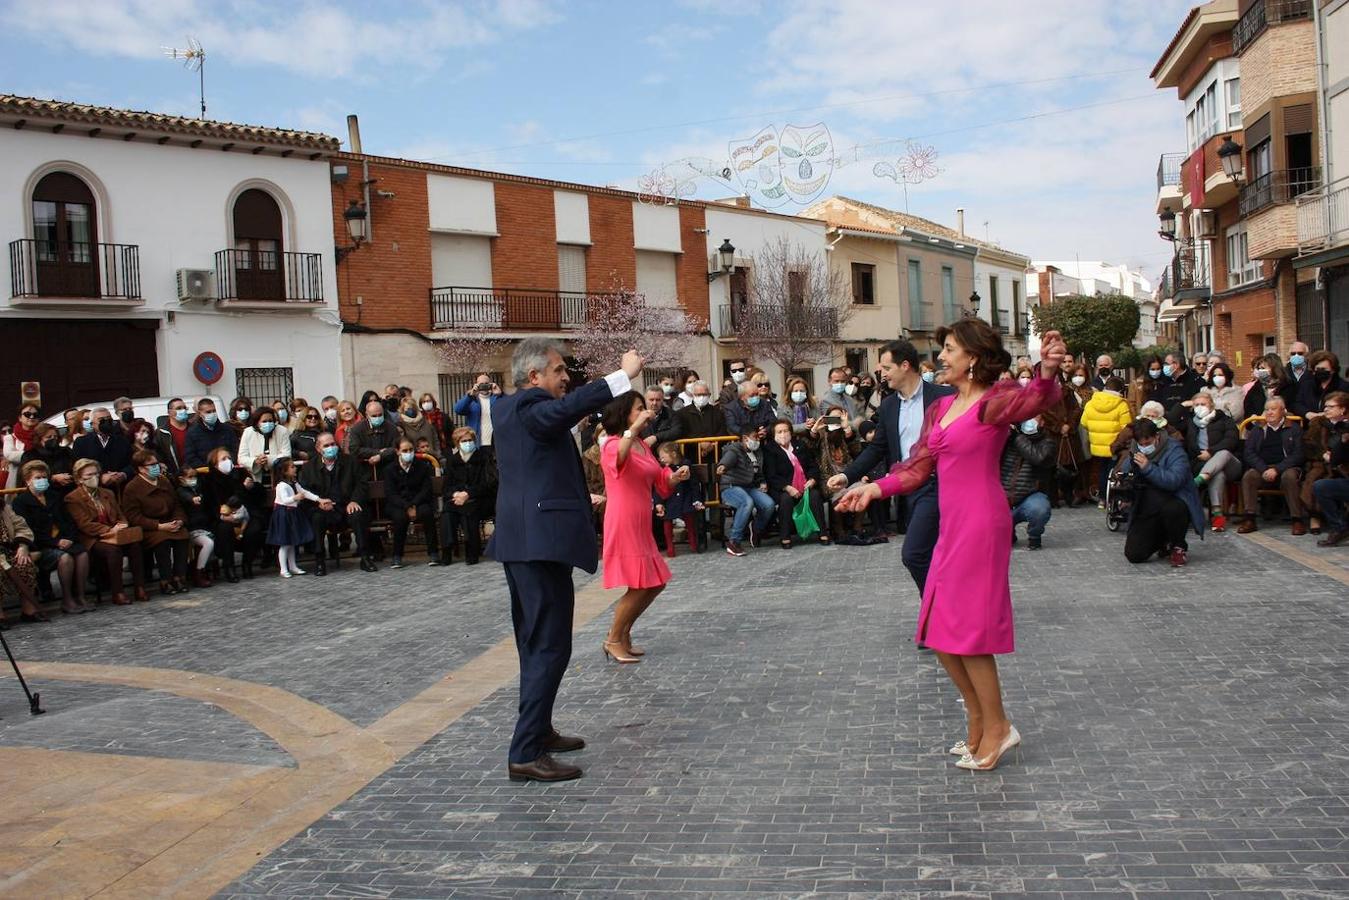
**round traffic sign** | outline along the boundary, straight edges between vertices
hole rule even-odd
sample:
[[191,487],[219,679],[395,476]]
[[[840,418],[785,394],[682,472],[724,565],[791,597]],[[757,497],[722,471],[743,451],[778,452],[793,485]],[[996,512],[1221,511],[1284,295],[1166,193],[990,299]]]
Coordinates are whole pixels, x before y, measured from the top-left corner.
[[193,362],[193,373],[197,379],[206,386],[214,385],[222,378],[224,371],[223,361],[219,355],[210,351],[206,351],[199,354]]

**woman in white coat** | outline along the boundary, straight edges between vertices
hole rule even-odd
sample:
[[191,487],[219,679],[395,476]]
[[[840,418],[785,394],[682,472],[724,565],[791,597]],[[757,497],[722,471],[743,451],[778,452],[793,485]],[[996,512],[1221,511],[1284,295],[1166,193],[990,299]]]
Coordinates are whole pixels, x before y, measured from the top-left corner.
[[269,482],[272,463],[278,458],[291,456],[290,433],[284,428],[278,427],[276,413],[269,407],[262,407],[257,412],[253,421],[241,434],[238,456],[239,464],[249,470],[256,479]]

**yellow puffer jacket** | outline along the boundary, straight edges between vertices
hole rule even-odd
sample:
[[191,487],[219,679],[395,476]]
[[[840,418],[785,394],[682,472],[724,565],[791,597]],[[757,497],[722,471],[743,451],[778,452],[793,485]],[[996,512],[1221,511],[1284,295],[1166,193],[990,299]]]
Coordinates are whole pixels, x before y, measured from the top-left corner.
[[1086,404],[1081,419],[1081,425],[1088,430],[1092,457],[1109,458],[1111,445],[1122,429],[1132,421],[1132,416],[1125,398],[1102,391],[1097,391]]

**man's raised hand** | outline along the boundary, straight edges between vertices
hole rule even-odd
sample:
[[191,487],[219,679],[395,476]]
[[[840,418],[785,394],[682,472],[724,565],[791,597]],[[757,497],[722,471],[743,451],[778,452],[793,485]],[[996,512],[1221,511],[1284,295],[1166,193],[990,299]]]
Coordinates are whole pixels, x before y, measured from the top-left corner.
[[635,380],[642,370],[645,360],[635,349],[631,349],[622,356],[621,368],[630,380]]

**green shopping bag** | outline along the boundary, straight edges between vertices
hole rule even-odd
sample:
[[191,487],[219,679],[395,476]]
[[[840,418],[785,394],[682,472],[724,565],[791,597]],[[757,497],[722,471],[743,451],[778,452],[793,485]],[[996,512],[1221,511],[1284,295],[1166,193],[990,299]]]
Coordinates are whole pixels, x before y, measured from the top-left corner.
[[810,502],[810,488],[806,488],[797,504],[792,516],[797,534],[801,540],[808,540],[820,532],[820,527],[812,512]]

